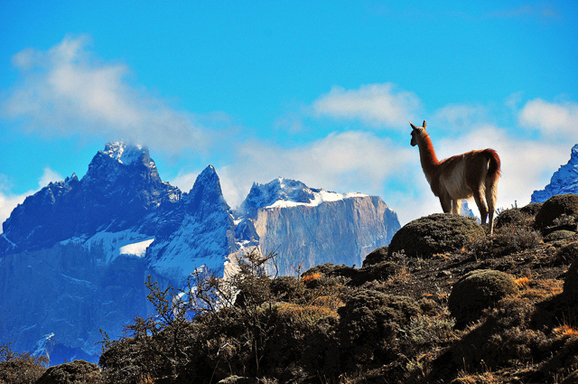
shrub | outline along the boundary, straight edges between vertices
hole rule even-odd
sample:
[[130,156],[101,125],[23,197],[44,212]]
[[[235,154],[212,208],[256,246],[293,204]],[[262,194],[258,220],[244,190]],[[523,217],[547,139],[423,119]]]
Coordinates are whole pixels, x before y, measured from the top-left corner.
[[384,247],[380,247],[376,249],[367,255],[363,261],[362,266],[363,267],[365,267],[379,263],[387,260],[388,252],[388,248],[389,247],[385,246]]
[[32,356],[28,353],[19,353],[15,352],[11,349],[9,344],[0,345],[0,384],[31,384],[36,382],[36,381],[46,370],[44,365],[48,363],[48,359],[45,357],[36,357]]
[[[498,302],[494,307],[485,311],[479,323],[467,328],[460,340],[450,345],[448,349],[435,360],[432,366],[432,373],[427,382],[434,382],[434,378],[441,373],[446,378],[451,372],[455,372],[460,369],[465,369],[469,372],[482,372],[507,367],[520,367],[545,357],[552,356],[553,347],[543,331],[532,327],[535,307],[533,302],[527,298],[513,297],[507,297]],[[520,380],[524,382],[553,382],[542,380]]]
[[578,259],[578,243],[572,243],[558,249],[554,255],[553,260],[555,265],[567,264],[571,264],[574,260]]
[[460,250],[466,242],[470,241],[475,238],[485,237],[485,230],[471,218],[463,216],[450,214],[433,214],[410,222],[397,231],[393,237],[388,248],[389,255],[398,252],[404,251],[407,256],[414,257],[430,257],[434,254]]
[[75,361],[51,367],[44,373],[36,383],[37,384],[96,384],[101,382],[101,370],[97,365],[81,360],[75,360]]
[[338,342],[335,331],[338,323],[338,315],[334,308],[321,305],[316,305],[285,303],[275,305],[273,331],[270,337],[270,347],[263,359],[262,364],[268,368],[266,373],[273,374],[283,382],[293,381],[295,374],[302,370],[314,375],[322,374],[331,376],[335,372],[338,362]]
[[531,203],[519,209],[521,210],[520,211],[529,215],[533,217],[537,216],[536,215],[542,207],[544,203]]
[[292,276],[281,276],[276,278],[271,281],[270,286],[271,293],[275,296],[277,301],[290,301],[297,300],[302,297],[303,297],[305,288],[302,282]]
[[421,313],[420,307],[414,299],[404,296],[389,295],[378,291],[363,289],[358,289],[345,299],[345,305],[338,310],[340,317],[339,329],[345,360],[363,364],[369,363],[373,361],[384,363],[390,360],[396,355],[396,351],[399,347],[397,336],[401,324],[409,323],[410,318]]
[[525,227],[505,226],[496,229],[493,235],[485,237],[476,238],[466,244],[465,248],[469,254],[477,259],[475,260],[499,257],[527,249],[535,246],[540,243],[541,235],[533,229]]
[[519,208],[513,208],[502,211],[497,217],[495,223],[495,229],[501,228],[507,226],[531,226],[534,221],[534,216],[526,212]]
[[[536,216],[536,223],[539,228],[544,229],[562,224],[572,224],[575,226],[578,215],[578,195],[574,194],[565,194],[553,196],[543,203],[543,204]],[[560,220],[565,221],[565,223],[561,223]]]
[[569,239],[577,235],[575,231],[566,230],[562,229],[563,230],[556,230],[548,234],[544,237],[544,241],[548,242],[552,242],[562,240]]
[[514,279],[509,275],[503,272],[492,270],[476,270],[467,274],[456,283],[453,288],[448,302],[448,306],[451,313],[456,319],[456,326],[460,327],[464,326],[468,323],[477,320],[481,315],[483,310],[492,306],[500,300],[508,295],[514,294],[518,292],[518,288]]
[[324,275],[328,277],[332,277],[341,276],[347,278],[351,278],[356,276],[359,271],[355,269],[346,265],[336,265],[332,263],[326,263],[321,265],[315,266],[303,273],[302,278],[304,278],[308,276],[317,274]]

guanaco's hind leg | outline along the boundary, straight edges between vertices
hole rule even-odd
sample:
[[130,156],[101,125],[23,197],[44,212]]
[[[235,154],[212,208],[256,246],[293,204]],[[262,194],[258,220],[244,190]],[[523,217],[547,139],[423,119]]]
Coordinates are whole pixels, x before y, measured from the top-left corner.
[[491,235],[493,232],[493,221],[495,209],[495,205],[497,198],[497,180],[492,179],[488,178],[486,182],[486,192],[485,190],[487,204],[488,204],[489,217],[490,233]]
[[450,197],[448,196],[441,196],[439,197],[442,208],[444,213],[448,213],[452,211],[452,201]]
[[461,200],[457,199],[459,200],[452,200],[452,206],[451,213],[454,214],[458,214],[459,216],[461,209]]
[[[480,211],[481,221],[482,224],[485,224],[487,219],[488,213],[488,209],[483,195],[481,189],[477,189],[473,191],[473,193],[474,199],[479,210]],[[493,213],[492,216],[493,218]]]

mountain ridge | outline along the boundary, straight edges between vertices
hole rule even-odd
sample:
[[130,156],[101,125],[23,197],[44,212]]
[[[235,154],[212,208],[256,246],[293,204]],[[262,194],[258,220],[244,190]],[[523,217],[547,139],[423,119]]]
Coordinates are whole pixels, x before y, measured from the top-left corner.
[[531,202],[543,202],[554,195],[570,193],[578,194],[578,143],[572,147],[570,159],[565,165],[561,165],[557,171],[552,176],[549,184],[542,190],[538,190],[534,191],[531,197]]
[[331,261],[351,265],[360,265],[362,258],[377,246],[386,245],[399,225],[396,214],[378,197],[356,194],[341,194],[308,187],[300,182],[282,178],[263,185],[253,184],[257,191],[269,190],[269,200],[250,205],[251,215],[230,208],[224,197],[216,170],[211,164],[201,172],[190,191],[186,193],[162,180],[147,148],[114,141],[94,156],[84,177],[79,180],[75,173],[63,181],[51,183],[16,207],[3,225],[4,231],[0,238],[0,292],[6,299],[0,303],[0,341],[14,342],[19,350],[33,350],[38,342],[50,335],[52,348],[94,355],[101,337],[97,325],[115,338],[134,316],[146,316],[148,310],[144,283],[149,275],[163,287],[183,288],[194,271],[210,271],[222,277],[233,256],[257,248],[263,253],[276,252],[282,268],[271,273],[292,274],[294,266],[301,263],[305,269],[315,263]]

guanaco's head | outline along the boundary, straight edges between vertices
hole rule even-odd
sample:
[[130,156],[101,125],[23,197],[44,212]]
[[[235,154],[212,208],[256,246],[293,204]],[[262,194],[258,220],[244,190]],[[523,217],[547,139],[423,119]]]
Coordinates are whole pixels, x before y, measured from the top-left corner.
[[410,122],[410,126],[412,127],[411,137],[412,136],[410,144],[415,147],[418,143],[418,136],[420,136],[426,133],[426,122],[424,119],[422,127],[417,127]]

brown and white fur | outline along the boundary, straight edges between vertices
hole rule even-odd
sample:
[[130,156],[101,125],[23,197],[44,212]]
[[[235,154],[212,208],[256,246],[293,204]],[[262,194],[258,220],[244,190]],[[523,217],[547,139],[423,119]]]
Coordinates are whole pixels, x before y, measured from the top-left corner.
[[410,122],[412,129],[411,145],[419,147],[421,166],[435,196],[439,197],[444,212],[459,214],[461,199],[467,199],[473,196],[480,212],[482,224],[485,224],[489,212],[489,219],[490,233],[493,233],[493,221],[501,163],[498,155],[494,150],[490,149],[469,152],[438,161],[429,135],[426,131],[426,121],[423,121],[423,127],[417,127]]

